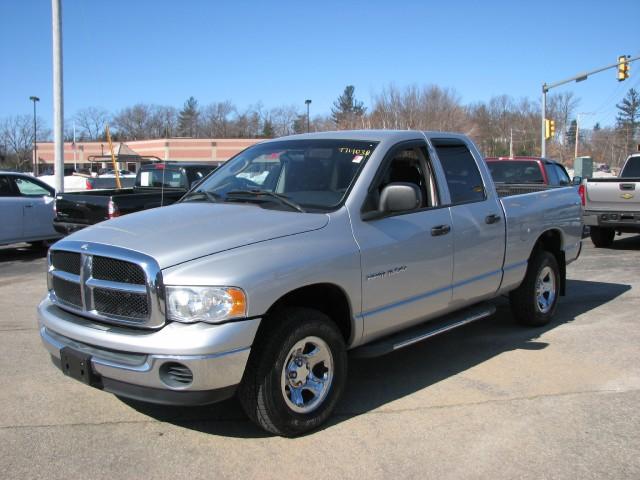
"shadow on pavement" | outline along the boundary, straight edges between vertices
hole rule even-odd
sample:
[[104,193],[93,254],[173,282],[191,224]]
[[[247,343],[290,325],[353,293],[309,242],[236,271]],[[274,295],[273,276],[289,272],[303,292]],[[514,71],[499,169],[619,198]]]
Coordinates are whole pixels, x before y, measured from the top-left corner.
[[616,236],[613,244],[609,248],[613,250],[640,250],[640,235],[636,235],[634,236],[625,236],[621,238]]
[[18,244],[14,245],[0,247],[0,263],[13,261],[26,262],[46,257],[48,249],[42,246],[31,246],[27,244]]
[[[561,299],[553,322],[541,328],[522,327],[514,322],[506,298],[496,300],[498,309],[495,315],[485,320],[474,323],[388,355],[372,359],[350,359],[349,373],[346,391],[333,416],[322,429],[327,428],[433,385],[449,377],[454,376],[505,352],[516,350],[541,350],[547,347],[547,343],[536,341],[544,333],[561,325],[572,322],[580,315],[590,310],[610,302],[630,289],[629,285],[578,280],[568,280],[567,295]],[[237,400],[233,399],[211,406],[185,408],[160,406],[122,399],[125,403],[142,413],[162,421],[209,434],[246,438],[260,438],[270,436],[248,421],[242,411]]]

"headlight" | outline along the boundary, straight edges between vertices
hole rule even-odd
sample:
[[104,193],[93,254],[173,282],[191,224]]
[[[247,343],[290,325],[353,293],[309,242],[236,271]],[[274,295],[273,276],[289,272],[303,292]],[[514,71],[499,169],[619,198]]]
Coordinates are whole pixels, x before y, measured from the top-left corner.
[[230,287],[208,287],[192,286],[188,287],[166,286],[167,319],[186,323],[203,322],[214,323],[234,318],[240,318],[246,316],[246,296],[241,289]]

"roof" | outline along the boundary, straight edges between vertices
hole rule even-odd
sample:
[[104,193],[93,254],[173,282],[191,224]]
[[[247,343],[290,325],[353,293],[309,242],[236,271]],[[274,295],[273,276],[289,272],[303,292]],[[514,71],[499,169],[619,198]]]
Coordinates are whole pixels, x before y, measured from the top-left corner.
[[396,141],[419,139],[424,139],[426,136],[430,138],[453,138],[466,139],[467,137],[459,133],[432,131],[400,130],[343,130],[339,131],[335,131],[301,134],[282,137],[267,141],[270,142],[288,140],[337,139],[371,141],[381,142],[389,140]]
[[555,160],[550,159],[541,157],[525,156],[516,156],[512,157],[486,157],[485,160],[489,162],[490,161],[525,161],[538,162],[551,163],[561,165],[561,163]]

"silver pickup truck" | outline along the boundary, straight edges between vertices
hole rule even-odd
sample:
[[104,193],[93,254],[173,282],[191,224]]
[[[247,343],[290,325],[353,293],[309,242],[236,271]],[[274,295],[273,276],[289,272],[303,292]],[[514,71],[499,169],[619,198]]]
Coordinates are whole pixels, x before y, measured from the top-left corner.
[[584,223],[590,227],[590,237],[596,247],[609,247],[613,243],[616,232],[623,233],[640,233],[640,153],[629,156],[617,178],[592,178],[585,180],[581,187],[581,194],[584,210]]
[[249,147],[206,178],[175,205],[132,214],[79,231],[56,243],[49,252],[48,294],[39,306],[40,335],[54,362],[69,377],[121,396],[165,404],[206,404],[237,395],[249,418],[270,432],[291,437],[317,427],[328,418],[346,386],[348,352],[362,357],[386,354],[492,314],[496,308],[489,300],[509,293],[515,319],[534,327],[548,323],[565,288],[565,267],[580,254],[582,228],[580,199],[574,187],[559,187],[526,194],[502,191],[499,198],[485,162],[471,141],[463,135],[412,131],[346,131],[287,137]]

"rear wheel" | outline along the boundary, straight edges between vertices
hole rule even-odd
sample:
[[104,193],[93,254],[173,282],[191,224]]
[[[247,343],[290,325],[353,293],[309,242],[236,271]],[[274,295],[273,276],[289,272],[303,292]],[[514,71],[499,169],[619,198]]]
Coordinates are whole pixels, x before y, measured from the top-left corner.
[[560,287],[560,280],[559,267],[555,256],[548,251],[540,250],[531,257],[525,277],[521,285],[509,294],[511,309],[514,315],[520,323],[531,326],[541,326],[547,324],[551,319],[556,309]]
[[244,410],[252,421],[269,432],[285,436],[296,436],[318,427],[329,417],[344,389],[347,371],[346,347],[341,332],[331,319],[319,311],[303,308],[286,308],[274,314],[270,321],[273,325],[264,332],[254,345],[239,391],[239,398]]
[[611,228],[607,228],[591,226],[590,229],[590,237],[595,247],[599,248],[603,248],[610,247],[614,240],[615,234],[615,230]]

